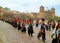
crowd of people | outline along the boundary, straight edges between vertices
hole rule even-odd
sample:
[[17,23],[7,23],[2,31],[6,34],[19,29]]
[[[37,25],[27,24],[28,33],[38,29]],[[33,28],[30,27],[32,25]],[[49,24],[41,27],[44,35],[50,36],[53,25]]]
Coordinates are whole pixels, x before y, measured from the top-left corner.
[[[39,29],[39,33],[37,33],[37,37],[39,40],[41,36],[44,43],[46,39],[46,31],[50,31],[53,30],[53,34],[51,36],[52,40],[53,39],[51,43],[60,43],[60,21],[57,22],[57,25],[55,21],[51,20],[47,20],[47,21],[46,23],[45,19],[41,18],[43,19],[38,20],[40,19],[37,19],[35,24],[38,29]],[[16,19],[12,21],[10,22],[11,21],[2,20],[12,25],[13,27],[18,28],[18,32],[20,29],[22,33],[23,31],[25,34],[27,30],[26,29],[26,23],[28,26],[28,34],[29,36],[33,36],[34,30],[33,31],[34,22],[33,24],[33,19]]]

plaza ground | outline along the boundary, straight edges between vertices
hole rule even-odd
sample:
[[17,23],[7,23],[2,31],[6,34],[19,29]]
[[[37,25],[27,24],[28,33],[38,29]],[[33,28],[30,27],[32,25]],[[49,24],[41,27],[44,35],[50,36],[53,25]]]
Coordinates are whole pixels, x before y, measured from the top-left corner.
[[[20,33],[22,32],[17,30],[19,29],[13,27],[13,26],[7,23],[0,21],[0,43],[43,43],[42,39],[40,37],[40,41],[39,39],[38,41],[37,34],[39,31],[35,26],[35,24],[33,28],[34,28],[34,32],[33,37],[29,37],[28,33],[27,32],[25,33]],[[52,41],[51,37],[52,31],[46,31],[46,43],[51,43],[51,39]],[[27,29],[27,26],[26,27]],[[2,40],[2,41],[1,42],[1,40]]]

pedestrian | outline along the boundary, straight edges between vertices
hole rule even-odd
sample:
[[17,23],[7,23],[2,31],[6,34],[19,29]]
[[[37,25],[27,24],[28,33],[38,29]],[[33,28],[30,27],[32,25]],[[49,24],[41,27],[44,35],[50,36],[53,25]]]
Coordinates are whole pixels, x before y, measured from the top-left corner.
[[42,40],[45,41],[46,37],[45,39],[46,35],[45,30],[45,25],[44,22],[41,26],[41,29],[42,33],[41,31],[42,36]]
[[56,28],[57,34],[57,39],[58,43],[60,43],[60,19]]
[[33,30],[33,25],[30,23],[28,27],[28,34],[29,36],[33,36],[34,31]]
[[49,32],[51,29],[51,21],[48,21],[48,25],[47,23],[48,27]]
[[18,27],[18,31],[21,30],[21,23],[19,21]]
[[57,32],[55,28],[53,31],[53,34],[51,35],[52,41],[52,43],[57,43]]
[[37,19],[36,22],[36,27],[38,27],[39,19]]
[[41,21],[38,25],[39,34],[38,32],[37,37],[39,40],[41,36]]
[[42,38],[43,42],[45,42],[46,36],[45,30],[46,28],[44,21],[45,23],[45,19],[42,19],[41,30]]
[[25,32],[26,34],[26,29],[24,21],[22,24],[21,32]]
[[52,29],[54,30],[56,25],[54,21],[50,24],[52,24]]

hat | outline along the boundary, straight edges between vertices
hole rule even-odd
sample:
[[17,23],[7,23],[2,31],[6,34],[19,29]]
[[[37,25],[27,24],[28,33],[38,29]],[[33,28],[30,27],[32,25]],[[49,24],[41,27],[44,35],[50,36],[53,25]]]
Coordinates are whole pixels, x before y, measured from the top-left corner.
[[45,21],[45,19],[43,18],[40,20]]

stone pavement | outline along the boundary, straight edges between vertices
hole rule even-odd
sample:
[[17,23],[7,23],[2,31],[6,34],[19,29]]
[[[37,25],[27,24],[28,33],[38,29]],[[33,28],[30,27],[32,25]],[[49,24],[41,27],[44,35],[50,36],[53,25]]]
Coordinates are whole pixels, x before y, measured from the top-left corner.
[[[41,38],[39,41],[37,38],[38,29],[34,26],[34,32],[33,37],[29,37],[27,32],[25,33],[21,33],[21,31],[18,31],[17,28],[15,28],[11,25],[7,23],[0,21],[0,31],[4,32],[2,34],[2,36],[4,43],[43,43]],[[47,35],[46,33],[46,43],[51,43],[51,39],[52,41],[51,37],[52,31],[46,31]],[[27,26],[26,25],[26,27],[27,27]],[[1,43],[1,42],[0,41],[0,43]]]
[[5,43],[3,41],[2,32],[0,30],[0,43]]

